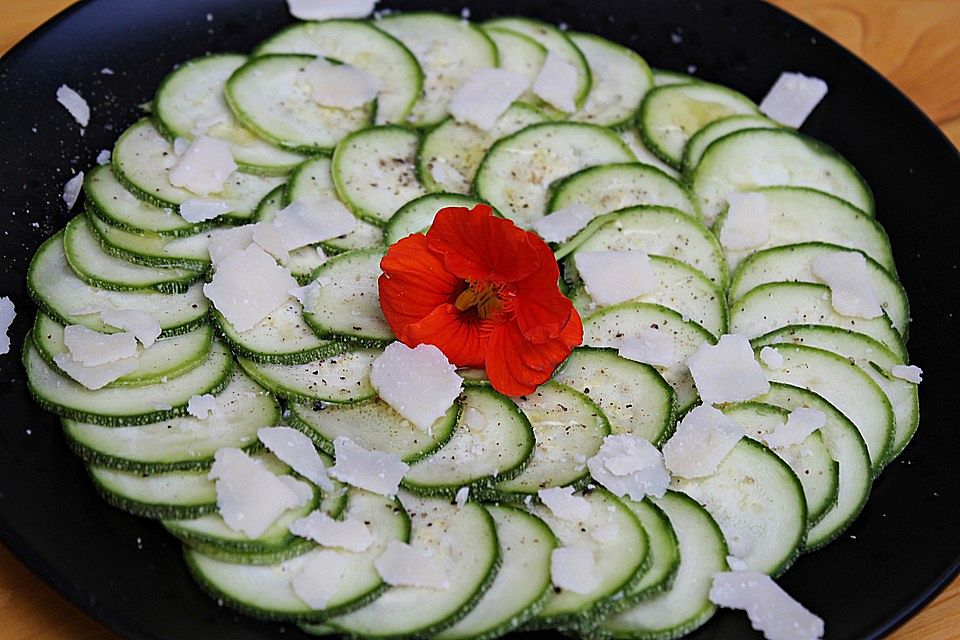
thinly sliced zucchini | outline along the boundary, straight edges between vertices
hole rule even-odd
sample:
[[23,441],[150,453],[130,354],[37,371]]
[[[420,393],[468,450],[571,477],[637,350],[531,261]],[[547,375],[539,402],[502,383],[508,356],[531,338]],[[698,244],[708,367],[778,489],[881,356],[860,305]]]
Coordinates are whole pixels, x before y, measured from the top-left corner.
[[[790,466],[802,485],[807,506],[808,527],[815,525],[836,503],[839,485],[838,463],[833,459],[820,433],[816,431],[799,444],[771,450]],[[728,404],[720,409],[743,428],[751,439],[759,441],[788,420],[789,411],[774,406],[756,402]]]
[[[368,549],[359,553],[318,547],[314,550],[277,564],[257,566],[220,561],[186,547],[185,554],[187,565],[194,577],[205,590],[232,608],[260,619],[294,621],[319,621],[341,612],[354,610],[377,598],[387,588],[373,565],[390,541],[408,541],[410,534],[410,519],[397,501],[360,490],[351,490],[346,516],[367,522],[375,540]],[[298,597],[291,582],[304,571],[304,567],[315,555],[324,552],[332,552],[348,560],[344,575],[326,608],[321,610],[313,609]]]
[[226,141],[230,146],[235,163],[247,172],[283,176],[304,160],[302,155],[278,147],[261,138],[236,120],[225,98],[225,87],[230,76],[248,60],[246,56],[228,53],[209,55],[193,59],[181,65],[161,81],[153,100],[152,111],[159,129],[171,139],[179,137],[189,140],[199,135],[205,135]]
[[[186,333],[160,339],[148,348],[138,348],[138,366],[134,371],[119,378],[113,382],[109,383],[108,387],[137,386],[161,383],[188,371],[206,360],[212,344],[213,330],[210,325],[202,325]],[[68,351],[64,341],[64,326],[60,324],[41,311],[37,315],[33,330],[33,340],[41,355],[50,365],[55,367],[54,358],[59,354]]]
[[678,638],[700,627],[713,616],[716,606],[708,599],[713,574],[727,569],[727,545],[719,527],[710,514],[692,499],[681,493],[670,491],[662,499],[652,499],[653,503],[665,512],[677,537],[680,555],[680,563],[672,586],[667,590],[606,619],[592,635],[598,638],[614,638],[628,640],[651,640],[667,638]]
[[805,541],[808,519],[803,487],[793,470],[779,457],[763,445],[745,437],[726,456],[712,475],[694,479],[672,477],[671,488],[693,497],[713,516],[723,533],[731,554],[744,561],[750,569],[776,576],[785,571],[797,557]]
[[[217,501],[215,483],[208,478],[208,470],[198,470],[149,472],[122,470],[90,464],[88,470],[93,484],[104,500],[113,506],[138,516],[157,519],[172,518],[199,518],[216,511]],[[289,469],[269,454],[255,453],[254,457],[275,473],[288,473]]]
[[205,230],[192,236],[180,237],[170,237],[147,231],[132,231],[112,226],[99,217],[88,212],[88,223],[97,235],[104,250],[108,253],[134,263],[149,266],[180,268],[201,271],[207,268],[210,262],[208,247],[212,235],[212,230]]
[[[331,172],[331,159],[325,156],[318,156],[308,160],[298,167],[291,175],[284,194],[283,203],[285,205],[299,199],[306,200],[319,200],[338,199]],[[371,248],[383,244],[383,234],[380,228],[358,219],[357,227],[348,234],[320,243],[324,251],[334,254],[354,249]],[[257,221],[272,221],[279,209],[274,208],[265,208],[258,212]]]
[[705,82],[688,83],[655,87],[645,95],[641,104],[638,119],[641,134],[647,147],[662,159],[678,169],[681,167],[684,148],[691,137],[710,123],[734,115],[759,115],[759,108],[749,98],[727,87]]
[[585,33],[572,33],[568,36],[585,57],[591,72],[592,86],[585,102],[579,110],[570,117],[574,120],[594,123],[611,127],[617,127],[629,123],[636,115],[642,98],[653,85],[652,73],[645,60],[634,51],[596,35]]
[[[758,286],[773,282],[821,282],[812,271],[812,261],[821,256],[850,250],[843,247],[816,242],[775,247],[753,254],[740,263],[734,276],[728,293],[730,300],[735,301]],[[899,280],[873,259],[866,255],[867,266],[871,282],[883,309],[901,335],[906,337],[909,321],[909,303],[904,289]]]
[[255,56],[277,53],[295,53],[329,57],[362,69],[379,79],[380,88],[377,98],[376,124],[403,124],[423,88],[423,73],[414,55],[398,40],[369,22],[333,19],[320,22],[298,22],[278,32],[261,43],[253,52]]
[[314,273],[314,279],[322,285],[304,304],[304,318],[317,334],[324,338],[337,339],[363,346],[382,346],[396,339],[380,308],[378,281],[381,271],[379,265],[385,251],[380,248],[347,252],[331,258]]
[[[650,261],[653,268],[656,285],[653,290],[630,301],[658,304],[674,310],[701,325],[717,338],[726,332],[728,322],[726,301],[723,292],[700,272],[680,261],[660,256],[651,256]],[[588,316],[604,306],[597,304],[583,286],[577,286],[570,292],[569,296],[582,316]],[[577,252],[573,252],[573,259],[568,258],[565,275],[576,276],[572,268]]]
[[[548,52],[547,48],[529,36],[509,29],[480,25],[497,47],[500,67],[525,77],[531,87],[542,68]],[[529,103],[534,104],[540,102],[530,87],[519,99]]]
[[819,431],[824,442],[839,465],[839,485],[836,503],[808,533],[804,551],[808,552],[820,548],[838,536],[856,518],[866,501],[872,485],[872,472],[868,450],[856,426],[834,406],[813,392],[794,386],[773,382],[769,391],[757,400],[791,411],[797,408],[812,408],[822,411],[826,416],[826,423]]
[[808,324],[828,325],[863,333],[882,343],[900,358],[906,360],[906,350],[901,337],[886,315],[871,319],[849,317],[836,312],[831,303],[829,286],[817,283],[795,282],[774,282],[756,287],[732,303],[730,310],[730,330],[734,333],[740,333],[751,339],[785,326]]
[[615,133],[608,129],[591,124],[570,122],[554,123],[547,122],[530,126],[496,142],[490,149],[477,170],[474,186],[477,195],[489,203],[503,215],[522,226],[527,226],[546,214],[550,185],[556,180],[591,166],[614,163],[633,162],[636,158]]
[[438,640],[492,640],[517,629],[540,612],[552,594],[550,577],[551,555],[558,542],[552,531],[541,519],[520,509],[503,505],[486,505],[487,510],[494,520],[500,547],[501,566],[493,583],[473,609],[458,622],[435,636]]
[[332,160],[332,175],[337,194],[353,211],[357,216],[376,226],[382,226],[401,206],[427,192],[417,178],[416,163],[420,137],[416,132],[397,126],[370,127],[347,136],[335,149]]
[[252,378],[278,396],[294,402],[326,402],[340,404],[347,404],[372,398],[375,393],[369,382],[369,374],[373,361],[383,352],[376,350],[359,349],[349,350],[317,360],[295,365],[260,363],[247,358],[238,357],[238,363]]
[[690,185],[700,200],[700,208],[709,223],[722,211],[727,193],[745,191],[764,186],[786,186],[807,187],[833,194],[872,216],[874,209],[872,193],[860,174],[850,163],[825,144],[788,129],[753,129],[735,132],[713,142],[704,152],[700,162],[689,178]]
[[451,438],[440,448],[412,465],[404,476],[403,486],[414,493],[452,497],[464,486],[475,493],[480,493],[494,483],[511,479],[522,471],[534,448],[534,432],[529,420],[510,399],[487,387],[470,387],[463,392],[461,408]]
[[86,216],[80,215],[70,221],[64,230],[63,240],[65,257],[70,266],[79,278],[91,286],[114,291],[137,291],[150,289],[163,293],[185,293],[191,283],[199,279],[201,274],[197,271],[174,268],[153,267],[135,264],[107,253],[101,246],[99,238],[89,225]]
[[477,604],[494,581],[500,562],[498,539],[494,520],[481,504],[469,501],[462,507],[454,506],[447,500],[419,498],[401,492],[400,498],[412,521],[410,545],[433,552],[432,559],[449,581],[449,587],[441,590],[396,585],[388,589],[376,600],[355,612],[331,618],[328,622],[344,634],[374,638],[427,637],[451,626],[468,614]]
[[661,444],[673,430],[675,420],[674,391],[654,367],[620,357],[614,350],[591,347],[580,347],[575,349],[563,364],[555,371],[553,379],[590,397],[602,410],[609,421],[612,434],[631,434],[645,439],[656,445]]
[[436,215],[442,208],[453,207],[472,208],[480,201],[476,198],[456,193],[432,193],[420,197],[404,205],[391,217],[383,231],[385,244],[391,245],[410,234],[424,232],[431,226]]
[[863,334],[825,326],[796,326],[778,330],[756,339],[757,344],[769,345],[775,343],[802,344],[833,352],[854,362],[882,389],[889,399],[895,417],[896,427],[888,462],[900,454],[915,433],[919,423],[919,406],[917,385],[891,375],[892,367],[905,363],[886,347]]
[[596,213],[602,214],[638,205],[652,205],[675,208],[699,220],[699,213],[694,196],[679,182],[655,167],[640,163],[609,164],[587,168],[564,179],[552,186],[554,191],[547,210],[554,211],[576,203],[586,206]]
[[175,208],[161,207],[134,196],[116,177],[108,165],[94,167],[86,175],[83,186],[85,211],[113,227],[136,233],[145,232],[173,236],[187,236],[195,234],[217,223],[211,222],[193,224],[189,223],[176,213]]
[[676,84],[695,83],[703,82],[698,78],[689,74],[671,70],[652,68],[651,70],[653,75],[654,85],[658,87]]
[[667,333],[672,338],[677,362],[674,366],[656,368],[674,389],[678,416],[684,414],[693,404],[698,396],[688,368],[683,364],[704,342],[712,344],[717,340],[706,329],[677,312],[657,304],[635,302],[606,307],[584,318],[584,345],[619,348],[626,337],[637,336],[641,329],[654,326]]
[[290,299],[249,330],[239,332],[215,309],[211,315],[218,328],[220,334],[237,355],[262,363],[295,365],[323,359],[341,353],[344,347],[339,343],[318,338],[304,320],[302,307],[298,301]]
[[537,389],[535,393],[517,400],[518,405],[532,426],[535,439],[535,447],[523,471],[513,479],[498,483],[493,490],[495,495],[509,501],[521,500],[543,488],[584,485],[590,477],[585,460],[597,453],[605,436],[610,433],[609,423],[597,405],[585,395],[571,388],[556,382],[548,382]]
[[232,74],[226,84],[225,97],[236,118],[245,126],[267,140],[285,149],[307,154],[330,152],[345,136],[371,124],[376,110],[375,102],[351,109],[323,106],[313,99],[305,70],[317,57],[312,55],[292,54],[265,54],[250,59]]
[[[290,251],[288,257],[280,262],[300,284],[306,284],[310,282],[314,271],[326,261],[326,255],[321,248],[318,252],[318,245],[308,245]],[[270,192],[258,206],[254,219],[259,222],[270,222],[274,220],[277,214],[283,207],[283,200],[286,189],[283,185]]]
[[681,176],[680,172],[666,163],[650,151],[644,144],[638,130],[635,125],[623,127],[619,132],[621,139],[634,154],[638,161],[644,164],[652,166],[662,171],[672,178],[679,180]]
[[507,17],[490,20],[484,23],[484,28],[494,28],[511,30],[529,37],[540,43],[548,50],[557,53],[577,69],[577,90],[574,97],[577,108],[583,108],[592,86],[591,69],[585,56],[573,42],[568,35],[552,25],[537,20],[520,17]]
[[[874,474],[878,474],[889,460],[892,451],[896,427],[895,417],[889,399],[876,382],[859,367],[844,356],[818,348],[799,344],[777,346],[777,350],[784,357],[784,364],[776,369],[764,366],[765,373],[771,382],[779,382],[801,387],[818,394],[848,417],[858,429],[868,449]],[[755,348],[758,352],[762,345],[757,344]]]
[[145,386],[104,388],[92,391],[60,373],[45,362],[32,340],[28,340],[23,349],[23,362],[27,373],[28,387],[35,400],[43,408],[62,417],[108,426],[129,426],[146,424],[186,414],[187,402],[192,396],[219,392],[229,383],[232,364],[229,349],[215,340],[207,359],[199,365],[168,382]]
[[538,616],[530,624],[531,628],[556,627],[582,632],[592,628],[626,593],[632,591],[643,578],[650,563],[648,537],[641,523],[631,510],[607,490],[599,488],[583,495],[591,507],[589,517],[582,520],[567,520],[558,518],[544,506],[532,506],[531,511],[546,522],[558,539],[559,547],[578,547],[590,549],[594,560],[593,574],[596,584],[586,593],[577,593],[568,589],[555,588],[554,593]]
[[27,282],[30,295],[51,318],[64,325],[80,324],[97,331],[109,333],[118,331],[100,321],[99,310],[104,309],[137,310],[147,312],[159,322],[164,336],[185,333],[205,323],[209,306],[200,283],[192,284],[184,294],[165,294],[154,291],[110,291],[91,286],[79,278],[69,265],[64,250],[62,230],[49,238],[37,251],[28,267]]
[[[521,102],[516,102],[500,116],[490,131],[484,131],[466,123],[460,123],[450,118],[424,134],[417,161],[417,169],[420,180],[429,191],[442,191],[465,194],[469,193],[478,169],[485,155],[497,140],[513,134],[530,125],[547,121],[548,117],[541,109]],[[524,37],[518,34],[510,34],[517,38]]]
[[[830,194],[803,187],[766,187],[753,190],[765,197],[771,228],[767,240],[758,246],[743,250],[724,248],[731,270],[750,255],[773,247],[812,242],[821,242],[859,250],[876,261],[894,275],[896,271],[889,240],[882,226],[869,214]],[[719,238],[725,219],[725,211],[716,221],[715,230]]]
[[64,432],[70,446],[82,458],[92,464],[124,471],[151,473],[203,470],[211,465],[216,451],[225,447],[251,449],[258,448],[257,429],[276,425],[280,418],[280,408],[274,397],[239,371],[235,371],[224,389],[217,396],[219,411],[204,421],[188,415],[163,419],[156,422],[123,427],[86,423],[67,418],[62,419]]
[[[113,170],[120,182],[137,196],[160,207],[176,208],[185,201],[197,198],[196,194],[171,184],[168,174],[178,161],[172,143],[164,138],[149,119],[142,119],[126,130],[116,142],[112,155]],[[281,177],[263,176],[234,171],[226,182],[222,191],[205,197],[229,203],[232,210],[222,218],[235,221],[245,221],[252,217],[259,201],[270,191],[285,180]]]
[[581,232],[557,248],[555,255],[560,259],[576,251],[616,251],[641,250],[651,255],[672,258],[682,262],[697,270],[719,287],[726,288],[728,273],[723,253],[714,235],[698,221],[678,210],[666,207],[639,206],[627,208],[609,213],[592,220]]
[[482,30],[468,21],[446,14],[431,12],[406,12],[385,16],[375,22],[376,26],[399,40],[413,53],[424,74],[422,90],[407,119],[408,123],[418,127],[424,127],[436,124],[446,117],[448,104],[453,95],[473,72],[479,69],[497,66],[498,58],[496,46]]
[[610,613],[622,611],[637,603],[655,596],[671,588],[677,575],[680,563],[680,550],[676,532],[665,512],[648,498],[638,502],[624,496],[619,499],[636,516],[647,535],[650,561],[649,566],[640,581],[634,582],[619,601],[611,604]]
[[745,129],[766,128],[778,128],[782,125],[761,115],[733,115],[714,121],[697,131],[687,142],[683,150],[682,161],[682,171],[688,174],[694,170],[707,147],[714,141],[728,134]]
[[334,455],[334,441],[337,437],[346,436],[363,448],[397,454],[405,462],[412,463],[427,457],[446,445],[455,431],[461,407],[456,403],[427,430],[420,429],[407,420],[379,398],[368,401],[344,406],[315,406],[293,403],[289,405],[290,415],[287,419],[291,425],[307,434],[319,448],[330,454]]

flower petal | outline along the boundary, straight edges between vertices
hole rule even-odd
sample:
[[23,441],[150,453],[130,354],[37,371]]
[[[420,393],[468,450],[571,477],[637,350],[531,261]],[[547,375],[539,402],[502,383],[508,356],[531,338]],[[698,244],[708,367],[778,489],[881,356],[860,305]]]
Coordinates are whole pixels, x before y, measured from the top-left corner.
[[[535,250],[532,240],[544,243],[539,238],[517,227],[510,220],[494,217],[489,206],[478,204],[472,210],[461,207],[449,207],[440,210],[427,234],[429,248],[441,256],[447,270],[470,282],[482,281],[511,282],[523,279],[541,268],[540,254]],[[556,268],[556,264],[551,253],[549,262]]]
[[446,270],[440,257],[428,249],[426,237],[421,234],[414,234],[399,241],[390,247],[381,262],[381,268],[383,272],[378,281],[381,308],[389,324],[396,335],[400,336],[405,326],[423,319],[441,305],[451,303],[465,286],[464,281]]
[[528,340],[515,322],[505,322],[490,334],[485,363],[487,375],[493,387],[505,395],[516,396],[532,393],[541,384],[549,380],[557,366],[567,358],[574,347],[582,342],[583,329],[580,317],[574,311],[557,337],[541,343],[536,344]]
[[398,334],[402,342],[411,347],[423,343],[436,345],[446,356],[450,362],[462,367],[483,367],[487,340],[482,331],[482,323],[476,320],[475,316],[460,311],[452,304],[445,304],[436,308],[427,316],[418,322],[407,325],[402,334]]

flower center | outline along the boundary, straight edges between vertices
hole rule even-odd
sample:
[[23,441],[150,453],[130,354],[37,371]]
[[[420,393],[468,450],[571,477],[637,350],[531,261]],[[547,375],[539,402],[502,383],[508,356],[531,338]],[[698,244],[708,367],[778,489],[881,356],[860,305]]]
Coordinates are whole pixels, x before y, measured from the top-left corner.
[[482,285],[478,283],[472,284],[458,296],[454,304],[459,311],[466,311],[473,308],[480,319],[490,318],[498,314],[504,306],[498,295],[497,288],[490,284]]

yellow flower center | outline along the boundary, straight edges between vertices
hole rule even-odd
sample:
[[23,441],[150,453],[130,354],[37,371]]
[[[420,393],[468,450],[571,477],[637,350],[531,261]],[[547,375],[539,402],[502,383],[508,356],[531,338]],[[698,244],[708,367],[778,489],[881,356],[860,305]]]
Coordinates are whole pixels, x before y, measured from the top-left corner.
[[489,284],[481,285],[475,283],[471,285],[458,296],[455,302],[456,308],[460,311],[466,311],[473,308],[480,319],[486,319],[494,316],[499,313],[503,306],[494,286]]

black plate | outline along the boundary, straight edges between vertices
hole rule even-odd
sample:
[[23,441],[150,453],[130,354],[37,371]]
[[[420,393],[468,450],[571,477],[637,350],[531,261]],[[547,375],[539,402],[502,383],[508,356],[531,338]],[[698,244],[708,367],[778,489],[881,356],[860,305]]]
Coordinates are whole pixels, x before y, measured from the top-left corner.
[[[60,196],[64,182],[74,171],[91,167],[98,152],[141,115],[136,106],[150,99],[158,81],[177,63],[209,51],[245,51],[290,20],[282,0],[91,0],[75,6],[42,27],[0,61],[0,190],[3,216],[1,293],[13,297],[19,314],[12,329],[13,351],[0,359],[3,419],[0,423],[0,538],[34,571],[93,616],[126,637],[172,640],[227,638],[234,640],[307,637],[288,625],[282,637],[277,626],[255,622],[219,607],[193,584],[184,567],[178,544],[155,523],[123,514],[101,501],[61,436],[57,420],[33,405],[26,391],[18,351],[35,311],[24,290],[25,267],[40,242],[70,219]],[[474,20],[505,13],[531,16],[606,36],[638,50],[653,66],[690,72],[735,88],[758,101],[782,70],[799,70],[826,79],[831,91],[803,130],[835,147],[864,173],[876,196],[878,217],[890,234],[900,274],[912,302],[911,355],[927,372],[922,388],[922,425],[912,444],[880,478],[861,517],[842,538],[825,549],[800,559],[781,581],[788,591],[825,619],[828,638],[859,638],[884,635],[935,594],[957,571],[960,559],[957,414],[955,409],[960,279],[955,229],[960,163],[956,150],[912,103],[869,67],[823,35],[769,5],[756,2],[601,0],[468,0]],[[84,135],[53,97],[61,82],[76,88],[90,103],[94,114]],[[692,638],[751,636],[744,615],[724,611]],[[436,8],[458,13],[463,5],[426,0],[384,0],[383,5],[398,9]]]

